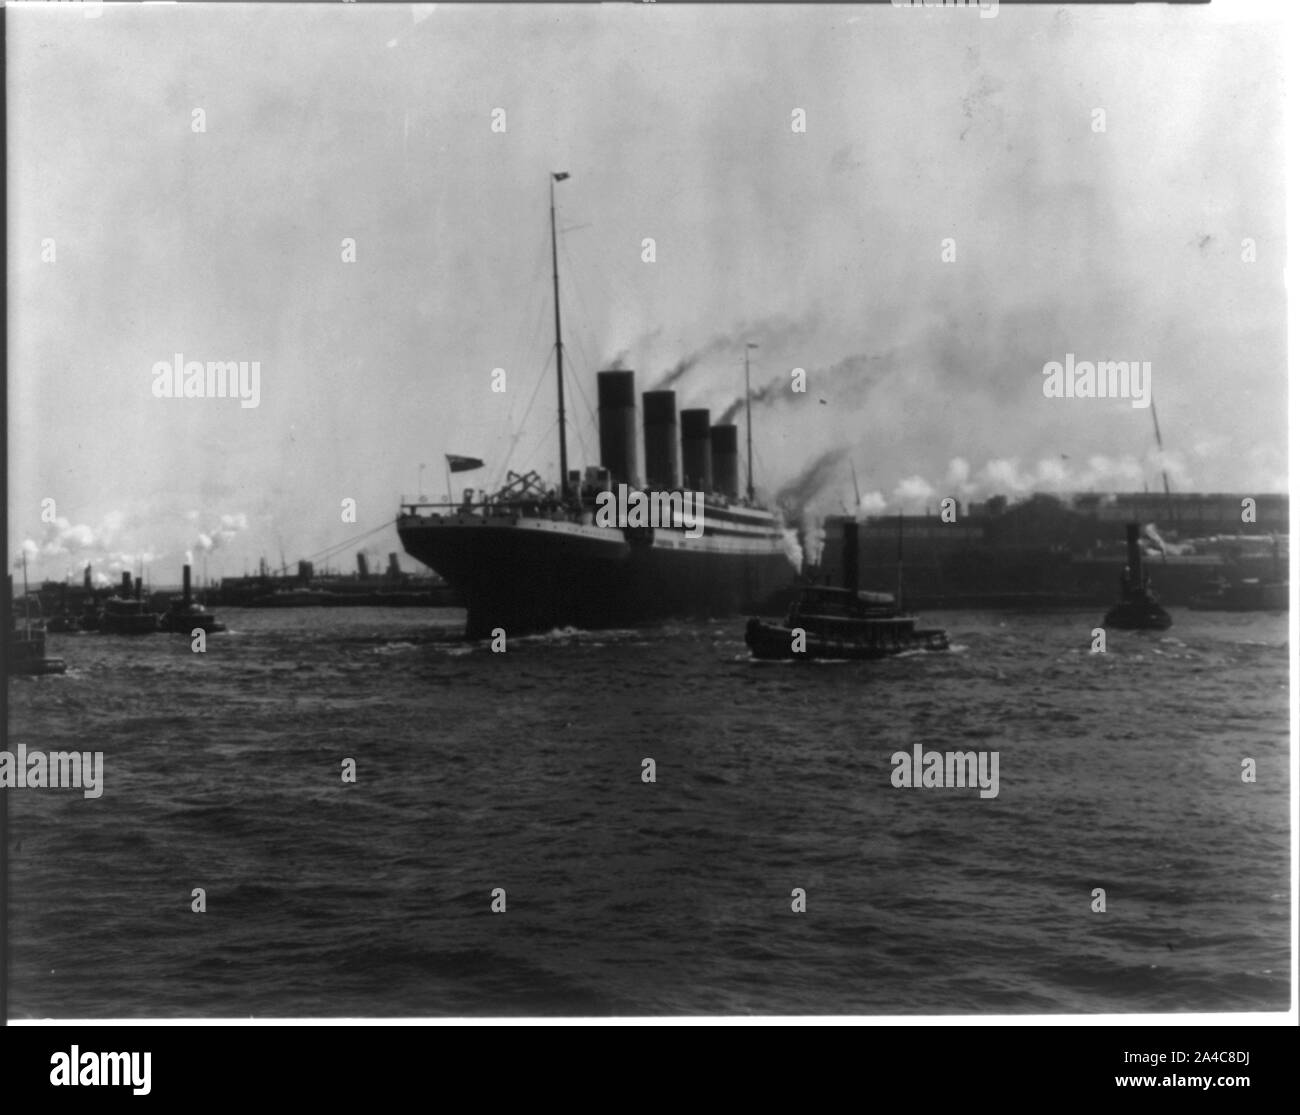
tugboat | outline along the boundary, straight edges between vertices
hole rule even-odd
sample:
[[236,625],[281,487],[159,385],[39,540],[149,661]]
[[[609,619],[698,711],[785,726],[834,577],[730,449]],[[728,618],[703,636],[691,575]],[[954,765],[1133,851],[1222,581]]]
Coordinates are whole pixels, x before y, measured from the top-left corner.
[[1121,578],[1121,600],[1106,613],[1103,626],[1127,630],[1164,630],[1172,626],[1172,619],[1159,602],[1142,567],[1142,557],[1138,540],[1139,524],[1130,522],[1126,525],[1128,560]]
[[183,596],[173,598],[169,610],[163,613],[158,622],[158,629],[167,632],[177,632],[189,635],[198,627],[206,633],[226,631],[226,625],[217,621],[214,615],[203,606],[193,600],[191,588],[191,566],[186,563],[183,567]]
[[73,633],[81,630],[81,622],[79,617],[66,611],[62,611],[52,616],[46,622],[47,631],[54,633]]
[[[42,612],[45,616],[45,629],[51,633],[65,633],[80,631],[80,618],[71,608],[69,602],[69,585],[65,582],[53,582],[47,581],[41,587],[38,598],[41,602]],[[46,602],[53,596],[50,611],[46,614]]]
[[158,616],[149,610],[146,602],[141,599],[142,583],[140,578],[135,578],[133,597],[131,573],[123,572],[120,594],[105,600],[98,628],[102,633],[132,635],[153,633],[158,630]]
[[[45,626],[40,614],[40,602],[26,592],[26,564],[24,560],[24,594],[22,602],[24,614],[20,627],[13,595],[13,577],[9,576],[9,588],[11,604],[11,619],[7,650],[5,657],[6,673],[31,675],[62,674],[66,672],[66,665],[61,658],[49,657],[45,654]],[[32,616],[33,607],[37,613],[36,617]]]
[[[897,603],[901,598],[901,571],[899,596],[858,590],[858,539],[856,522],[844,523],[843,550],[844,588],[806,584],[791,606],[783,624],[771,624],[751,617],[744,636],[754,659],[876,659],[916,650],[939,651],[949,648],[948,632],[940,628],[917,629],[917,617],[905,614]],[[798,631],[804,632],[800,643]]]
[[87,563],[83,576],[83,602],[80,614],[76,613],[67,600],[66,586],[60,585],[58,612],[47,619],[46,624],[47,632],[76,633],[97,630],[100,618],[91,576],[91,566]]

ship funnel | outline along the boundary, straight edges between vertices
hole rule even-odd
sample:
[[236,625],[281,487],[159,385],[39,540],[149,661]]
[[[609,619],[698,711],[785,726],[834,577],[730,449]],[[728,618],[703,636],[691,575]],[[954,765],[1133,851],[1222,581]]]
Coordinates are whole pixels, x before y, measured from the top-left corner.
[[735,425],[717,425],[710,428],[710,436],[713,482],[715,490],[732,501],[739,497],[738,431]]
[[188,563],[183,566],[183,603],[187,608],[191,603],[192,599],[191,580],[191,567]]
[[686,409],[680,413],[683,487],[693,491],[710,492],[713,486],[713,478],[710,443],[710,412],[706,409]]
[[847,518],[841,521],[843,533],[841,554],[843,587],[856,594],[859,587],[859,542],[858,525],[855,519]]
[[132,582],[132,577],[129,571],[123,571],[121,581],[121,592],[123,597],[130,597],[133,591]]
[[398,563],[397,554],[394,552],[389,554],[389,562],[387,571],[389,578],[395,581],[401,579],[401,571]]
[[134,594],[136,599],[140,600],[142,596],[142,577],[136,577],[134,583]]
[[676,392],[669,390],[643,392],[643,420],[646,488],[675,489],[679,486],[677,461],[678,445],[678,423],[676,407]]
[[91,565],[88,563],[85,568],[83,578],[83,587],[87,593],[93,593],[93,587],[91,569]]
[[623,483],[634,488],[636,471],[635,390],[633,371],[610,370],[597,373],[598,415],[601,466],[609,470],[612,485]]
[[358,578],[363,581],[369,577],[367,558],[363,552],[358,552],[356,556]]

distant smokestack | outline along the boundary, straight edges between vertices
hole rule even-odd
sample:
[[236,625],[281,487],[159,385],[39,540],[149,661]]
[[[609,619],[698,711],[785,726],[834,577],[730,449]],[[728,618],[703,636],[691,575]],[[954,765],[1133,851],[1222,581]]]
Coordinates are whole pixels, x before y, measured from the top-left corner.
[[609,370],[597,373],[598,417],[601,465],[609,470],[612,485],[622,483],[635,487],[636,468],[635,393],[634,372],[621,370]]
[[121,586],[121,592],[123,597],[129,598],[132,594],[133,590],[132,581],[132,577],[128,570],[122,573]]
[[134,594],[136,599],[140,600],[142,596],[142,577],[136,577],[134,583]]
[[396,552],[390,552],[387,572],[391,578],[395,580],[400,579],[401,573]]
[[717,425],[710,428],[711,455],[714,489],[729,499],[737,499],[739,494],[738,431],[736,425]]
[[854,518],[843,518],[841,524],[843,533],[841,554],[843,587],[856,594],[859,586],[859,541],[858,524]]
[[367,559],[363,552],[358,552],[356,556],[358,578],[365,581],[369,575]]
[[643,419],[646,486],[652,488],[675,489],[679,486],[677,462],[678,444],[678,424],[675,392],[670,390],[643,392]]
[[93,586],[91,570],[91,565],[88,563],[85,568],[83,576],[83,587],[87,593],[93,593]]
[[191,603],[192,599],[191,584],[191,567],[188,563],[183,566],[183,603],[187,608]]
[[312,579],[314,570],[311,561],[301,560],[298,563],[298,579],[305,584],[309,583]]
[[710,412],[706,409],[685,409],[680,413],[683,487],[689,490],[707,492],[712,490],[713,482],[710,442]]

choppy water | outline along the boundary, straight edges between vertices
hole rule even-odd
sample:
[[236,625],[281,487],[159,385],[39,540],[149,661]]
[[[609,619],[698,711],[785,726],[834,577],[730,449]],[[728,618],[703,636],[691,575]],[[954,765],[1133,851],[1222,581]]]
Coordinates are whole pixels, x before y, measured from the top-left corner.
[[[461,613],[422,609],[225,611],[232,630],[195,655],[184,637],[50,636],[50,650],[70,663],[66,677],[11,680],[10,747],[104,751],[105,792],[10,791],[11,1013],[16,1017],[209,1017],[712,1013],[851,1014],[1285,1009],[1290,968],[1286,617],[1176,614],[1163,635],[1111,633],[1108,654],[1088,653],[1095,615],[930,614],[960,649],[873,664],[757,664],[746,661],[742,621],[514,639],[504,655],[457,641]],[[890,756],[917,743],[936,750],[998,750],[1000,793],[892,787]],[[342,758],[356,758],[357,784],[340,781]],[[1242,758],[1257,761],[1258,782],[1242,784]],[[206,889],[207,913],[191,912],[192,888]],[[643,758],[656,759],[657,783],[641,781]],[[806,890],[807,913],[791,912],[793,888]],[[506,889],[506,913],[490,912],[495,887]],[[1106,913],[1090,910],[1095,887],[1106,889]]]

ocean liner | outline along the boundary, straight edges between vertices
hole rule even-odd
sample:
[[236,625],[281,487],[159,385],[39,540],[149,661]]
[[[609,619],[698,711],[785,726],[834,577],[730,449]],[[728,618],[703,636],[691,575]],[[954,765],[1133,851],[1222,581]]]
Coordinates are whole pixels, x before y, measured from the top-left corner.
[[[600,465],[569,471],[565,431],[564,380],[556,251],[554,185],[568,174],[551,174],[550,203],[560,466],[559,488],[546,485],[537,473],[507,473],[507,484],[494,494],[477,496],[469,489],[460,503],[403,503],[396,526],[405,551],[435,571],[455,589],[467,607],[467,636],[485,638],[499,627],[509,634],[566,627],[606,628],[677,616],[729,616],[756,607],[794,578],[799,561],[788,554],[797,546],[779,515],[754,500],[751,435],[745,496],[741,496],[737,426],[711,424],[708,410],[677,410],[675,391],[662,390],[643,393],[644,475],[637,471],[635,373],[624,368],[597,373]],[[597,498],[622,486],[665,497],[684,513],[687,493],[702,493],[701,529],[689,530],[681,512],[655,526],[598,526]],[[748,355],[746,351],[746,392],[748,417]]]

